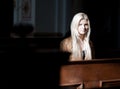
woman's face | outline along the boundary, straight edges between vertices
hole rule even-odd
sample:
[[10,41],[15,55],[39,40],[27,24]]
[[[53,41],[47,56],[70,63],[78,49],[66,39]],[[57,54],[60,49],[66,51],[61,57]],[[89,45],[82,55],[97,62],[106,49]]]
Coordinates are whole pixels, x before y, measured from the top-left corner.
[[78,32],[80,35],[84,35],[86,32],[87,34],[87,32],[89,28],[88,24],[88,20],[84,19],[83,19],[79,21],[78,28]]

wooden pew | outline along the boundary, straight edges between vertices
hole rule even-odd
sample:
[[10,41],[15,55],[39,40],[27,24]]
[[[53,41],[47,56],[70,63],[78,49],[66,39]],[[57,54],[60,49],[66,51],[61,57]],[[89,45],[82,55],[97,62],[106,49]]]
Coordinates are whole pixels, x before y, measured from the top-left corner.
[[73,86],[77,88],[69,88],[72,89],[80,89],[78,88],[82,89],[85,88],[83,89],[98,88],[107,88],[116,87],[120,87],[120,58],[113,58],[111,59],[96,59],[88,61],[84,61],[68,63],[61,66],[60,71],[60,86],[63,87],[68,87]]

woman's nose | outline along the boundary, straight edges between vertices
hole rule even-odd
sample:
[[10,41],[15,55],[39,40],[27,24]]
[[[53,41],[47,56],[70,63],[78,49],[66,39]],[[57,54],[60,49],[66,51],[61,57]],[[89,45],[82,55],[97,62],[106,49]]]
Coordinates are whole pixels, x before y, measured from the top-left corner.
[[82,28],[85,28],[85,25],[82,25]]

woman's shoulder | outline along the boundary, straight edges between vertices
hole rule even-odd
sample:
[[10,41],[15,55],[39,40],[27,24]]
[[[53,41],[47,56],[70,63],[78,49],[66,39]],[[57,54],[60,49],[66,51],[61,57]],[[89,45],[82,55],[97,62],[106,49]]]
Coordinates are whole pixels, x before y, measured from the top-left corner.
[[62,44],[66,44],[70,42],[71,42],[71,37],[66,37],[68,38],[64,38],[61,42]]
[[71,36],[67,37],[62,40],[70,40],[71,38]]
[[68,51],[71,44],[72,39],[70,38],[72,37],[66,37],[68,38],[64,38],[61,42],[60,45],[60,49],[63,51]]

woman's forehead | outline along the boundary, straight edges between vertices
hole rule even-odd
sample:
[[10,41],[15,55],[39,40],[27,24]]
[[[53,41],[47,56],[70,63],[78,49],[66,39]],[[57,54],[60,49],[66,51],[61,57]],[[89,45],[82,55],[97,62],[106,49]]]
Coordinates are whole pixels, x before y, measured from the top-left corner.
[[82,19],[78,22],[80,23],[83,22],[88,23],[88,19]]

